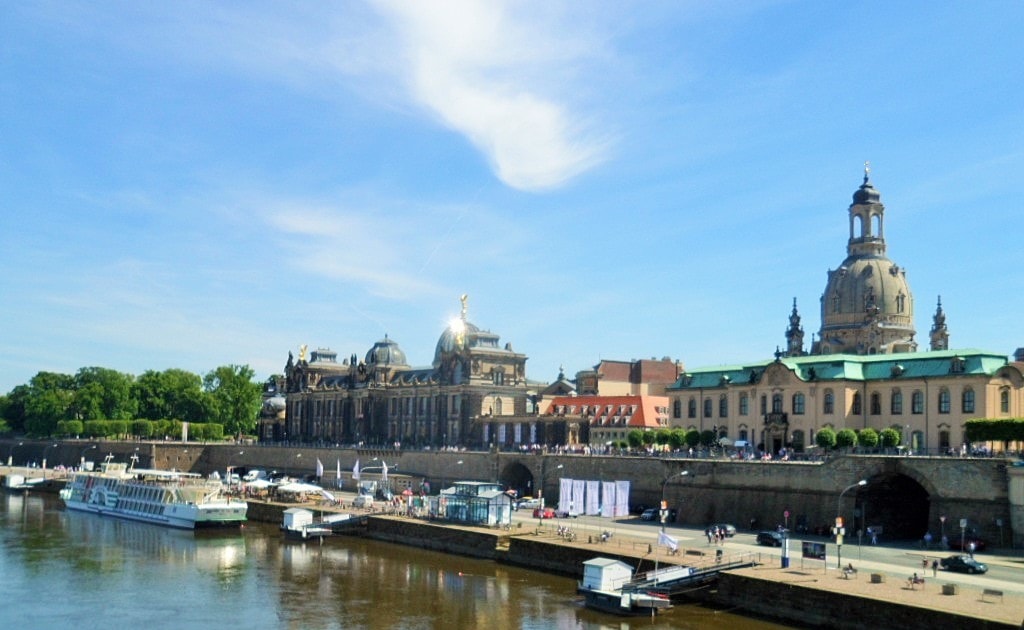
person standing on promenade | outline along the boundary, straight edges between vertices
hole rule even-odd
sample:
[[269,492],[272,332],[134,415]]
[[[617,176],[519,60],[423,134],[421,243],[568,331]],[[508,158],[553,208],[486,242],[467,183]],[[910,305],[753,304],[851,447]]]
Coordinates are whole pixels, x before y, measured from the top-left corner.
[[937,577],[938,561],[937,559],[933,559],[932,563],[931,564],[933,572],[933,578]]

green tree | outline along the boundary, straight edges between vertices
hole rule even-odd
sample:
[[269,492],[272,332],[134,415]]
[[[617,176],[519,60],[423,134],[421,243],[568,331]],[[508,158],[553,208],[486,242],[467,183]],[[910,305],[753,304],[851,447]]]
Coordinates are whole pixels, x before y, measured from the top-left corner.
[[4,397],[4,401],[0,407],[0,415],[8,424],[11,431],[22,434],[25,430],[25,422],[26,416],[25,405],[31,391],[29,386],[25,385],[18,385],[9,394]]
[[213,402],[209,394],[203,390],[203,380],[199,375],[179,369],[170,369],[162,372],[146,371],[135,382],[135,395],[140,403],[137,417],[152,420],[175,418],[189,422],[205,422],[213,413]]
[[880,436],[880,442],[883,448],[893,448],[899,445],[901,441],[901,433],[895,429],[891,428],[888,428],[881,431]]
[[84,431],[84,423],[80,420],[69,420],[65,422],[66,435],[74,437],[78,437],[82,435]]
[[857,442],[858,444],[868,448],[873,448],[877,446],[879,442],[879,434],[875,429],[868,427],[859,431],[857,435]]
[[836,433],[836,446],[840,448],[851,448],[857,445],[857,434],[852,429],[846,428]]
[[662,446],[669,444],[671,439],[671,431],[663,428],[659,429],[655,432],[655,443]]
[[825,427],[818,431],[815,437],[815,441],[818,446],[824,449],[831,449],[835,448],[837,441],[837,436],[835,431],[828,427]]
[[656,437],[655,433],[652,431],[646,430],[642,432],[642,441],[645,446],[650,446],[655,443]]
[[100,437],[108,437],[110,429],[108,421],[102,420],[88,420],[84,422],[84,432],[87,437],[99,438]]
[[686,434],[684,430],[680,428],[678,428],[671,431],[669,441],[670,447],[674,450],[679,450],[686,444]]
[[132,375],[101,367],[81,368],[75,376],[75,392],[74,405],[77,412],[75,416],[83,420],[94,419],[127,420],[135,417],[138,406],[134,393],[134,379]]
[[214,402],[214,413],[211,419],[222,425],[227,433],[240,436],[246,433],[254,433],[258,420],[258,415],[262,405],[262,384],[253,380],[256,373],[248,366],[229,365],[219,367],[207,374],[204,379],[204,388],[211,396]]
[[28,394],[25,399],[25,418],[24,429],[30,436],[48,437],[56,431],[57,422],[62,419],[71,419],[70,411],[74,394],[74,384],[71,376],[57,373],[39,372],[30,381]]
[[148,420],[138,419],[130,422],[130,431],[132,435],[143,439],[147,439],[153,436],[154,432],[154,422]]
[[711,446],[717,443],[717,435],[711,430],[705,430],[700,433],[700,443],[705,446]]
[[630,448],[640,448],[643,444],[643,432],[637,429],[633,429],[628,432],[626,437]]
[[685,442],[688,447],[695,447],[699,446],[701,440],[701,436],[699,431],[695,429],[691,429],[685,432]]

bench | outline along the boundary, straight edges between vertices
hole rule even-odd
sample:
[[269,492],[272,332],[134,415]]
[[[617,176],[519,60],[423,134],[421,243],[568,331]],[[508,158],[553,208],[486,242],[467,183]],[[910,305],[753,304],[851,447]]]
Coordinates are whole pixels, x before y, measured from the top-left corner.
[[850,567],[844,567],[842,571],[844,579],[849,579],[857,575],[857,569]]
[[998,597],[1001,602],[1005,593],[1001,590],[987,588],[982,591],[982,600],[986,602],[988,597]]
[[911,590],[915,590],[916,585],[920,585],[924,586],[926,580],[922,577],[915,578],[910,576],[907,581],[909,586]]

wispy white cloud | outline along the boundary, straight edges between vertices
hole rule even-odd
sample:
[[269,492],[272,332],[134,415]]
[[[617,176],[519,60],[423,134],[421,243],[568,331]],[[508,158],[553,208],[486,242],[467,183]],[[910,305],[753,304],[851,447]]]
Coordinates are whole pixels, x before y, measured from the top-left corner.
[[595,120],[572,103],[572,68],[598,53],[599,44],[572,26],[566,16],[542,12],[540,6],[463,0],[423,3],[384,0],[378,4],[383,14],[393,20],[404,66],[399,69],[413,97],[449,127],[465,135],[486,156],[497,176],[510,187],[532,191],[557,187],[607,158],[611,134],[597,130]]
[[[390,299],[405,300],[451,292],[443,284],[454,275],[465,275],[467,261],[491,259],[524,246],[527,237],[517,227],[479,207],[435,206],[420,204],[411,209],[401,202],[375,199],[360,199],[335,203],[291,198],[265,201],[258,205],[260,218],[276,237],[289,265],[303,272],[335,281],[348,282],[373,295]],[[480,239],[479,234],[502,234],[500,239]]]

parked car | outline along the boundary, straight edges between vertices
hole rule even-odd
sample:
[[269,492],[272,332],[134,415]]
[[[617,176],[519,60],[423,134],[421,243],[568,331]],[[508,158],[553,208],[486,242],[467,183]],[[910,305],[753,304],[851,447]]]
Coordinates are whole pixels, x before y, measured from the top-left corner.
[[987,572],[987,566],[966,555],[958,554],[942,559],[939,564],[946,570],[971,574],[983,573]]
[[720,530],[724,530],[725,537],[734,537],[737,531],[735,526],[730,524],[723,524],[714,524],[709,526],[705,531],[709,529]]
[[[640,518],[647,521],[660,521],[661,517],[661,511],[657,508],[648,508],[641,513]],[[665,523],[671,523],[676,521],[677,514],[677,510],[673,508],[668,508]]]
[[517,503],[517,509],[532,510],[541,507],[542,500],[538,498],[528,497],[524,497]]
[[352,506],[356,508],[372,508],[374,501],[372,496],[365,494],[360,494],[353,499]]
[[757,534],[756,539],[757,544],[767,546],[781,547],[783,544],[783,535],[776,531],[769,531],[762,531]]
[[549,507],[545,507],[541,508],[539,507],[533,510],[533,517],[540,519],[550,519],[555,518],[555,512],[553,508]]

